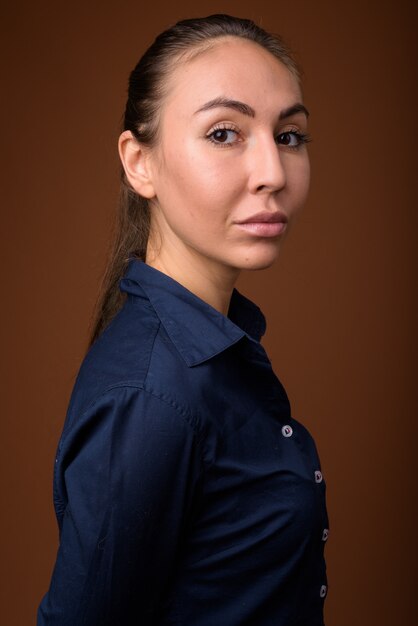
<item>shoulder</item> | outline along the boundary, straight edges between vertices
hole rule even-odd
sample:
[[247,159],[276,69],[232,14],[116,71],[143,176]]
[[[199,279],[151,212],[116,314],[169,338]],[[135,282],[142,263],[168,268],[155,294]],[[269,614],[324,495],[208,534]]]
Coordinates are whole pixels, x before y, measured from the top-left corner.
[[192,416],[192,412],[187,391],[190,387],[190,370],[173,346],[152,306],[145,300],[140,301],[136,298],[128,299],[125,305],[89,350],[82,363],[73,389],[64,430],[68,431],[69,427],[84,416],[94,413],[103,404],[112,402],[115,407],[123,405],[129,398],[138,397],[140,403],[153,405],[153,411],[163,413],[170,412],[193,426],[196,420]]
[[159,321],[152,309],[143,301],[139,307],[136,301],[128,299],[123,307],[90,348],[81,364],[73,391],[70,404],[70,410],[75,410],[79,413],[83,411],[98,398],[109,390],[128,385],[142,389],[147,374],[154,341],[159,329]]
[[151,392],[138,382],[116,384],[109,387],[84,406],[82,410],[77,411],[75,407],[70,407],[61,439],[60,446],[66,439],[85,441],[93,437],[97,440],[102,436],[107,440],[111,440],[119,434],[123,435],[123,439],[130,442],[141,439],[145,441],[154,432],[180,441],[185,435],[198,439],[193,416],[185,408],[175,403],[168,397],[163,397]]

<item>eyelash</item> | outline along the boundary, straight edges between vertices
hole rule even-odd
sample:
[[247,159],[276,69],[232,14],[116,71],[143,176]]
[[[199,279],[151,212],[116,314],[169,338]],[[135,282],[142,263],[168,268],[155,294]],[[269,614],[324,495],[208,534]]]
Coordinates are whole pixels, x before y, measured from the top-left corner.
[[[232,131],[238,134],[240,132],[239,129],[233,126],[225,124],[220,124],[211,129],[211,131],[206,135],[206,139],[211,143],[217,147],[221,148],[225,148],[232,147],[237,142],[225,143],[215,141],[214,136],[215,133],[220,130]],[[276,136],[279,137],[285,135],[291,135],[297,138],[299,144],[295,146],[287,146],[284,144],[277,144],[280,145],[285,145],[288,149],[292,150],[296,150],[300,149],[303,145],[308,143],[313,140],[311,138],[307,133],[303,133],[296,129],[290,129],[290,130],[280,133]]]

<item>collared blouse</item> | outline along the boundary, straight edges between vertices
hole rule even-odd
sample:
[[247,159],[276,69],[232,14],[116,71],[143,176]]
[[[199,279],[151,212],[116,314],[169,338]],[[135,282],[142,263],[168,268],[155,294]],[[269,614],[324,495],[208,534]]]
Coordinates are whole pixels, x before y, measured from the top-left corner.
[[322,626],[327,583],[323,552],[328,533],[324,481],[315,445],[308,431],[292,417],[289,402],[260,341],[265,331],[265,318],[258,307],[234,289],[226,317],[170,277],[138,260],[132,260],[120,287],[126,294],[126,303],[87,354],[77,378],[56,455],[54,477],[54,504],[61,537],[51,584],[38,609],[38,626]]

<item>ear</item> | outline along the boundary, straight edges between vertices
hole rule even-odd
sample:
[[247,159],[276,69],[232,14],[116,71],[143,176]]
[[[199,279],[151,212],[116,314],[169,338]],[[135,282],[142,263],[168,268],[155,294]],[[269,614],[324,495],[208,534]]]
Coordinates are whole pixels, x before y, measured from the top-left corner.
[[142,196],[150,199],[156,196],[152,180],[150,161],[150,151],[136,140],[131,131],[123,131],[119,138],[118,145],[120,158],[127,178],[130,184],[137,193]]

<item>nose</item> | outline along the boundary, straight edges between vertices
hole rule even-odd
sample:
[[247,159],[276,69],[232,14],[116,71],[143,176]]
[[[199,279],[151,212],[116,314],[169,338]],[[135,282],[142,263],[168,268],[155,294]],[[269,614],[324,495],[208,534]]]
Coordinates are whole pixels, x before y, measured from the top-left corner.
[[255,139],[252,147],[249,168],[250,173],[249,178],[249,185],[251,193],[270,193],[277,192],[285,186],[286,182],[286,175],[279,149],[277,144],[272,136],[266,136]]

